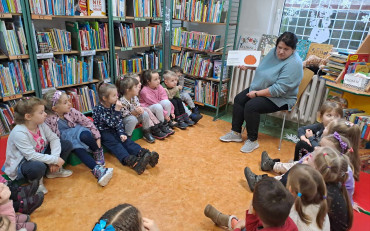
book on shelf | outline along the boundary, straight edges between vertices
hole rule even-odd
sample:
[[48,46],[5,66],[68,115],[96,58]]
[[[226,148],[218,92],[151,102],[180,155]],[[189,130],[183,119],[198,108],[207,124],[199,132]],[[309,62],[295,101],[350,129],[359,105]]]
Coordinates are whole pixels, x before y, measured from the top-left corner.
[[15,60],[5,63],[0,63],[0,95],[3,97],[19,94],[25,92],[34,90],[34,88],[31,69],[29,61]]
[[98,103],[98,97],[95,84],[90,84],[90,85],[77,88],[69,88],[66,92],[69,97],[71,103],[73,107],[81,112],[87,112],[92,111],[92,110]]
[[114,27],[115,45],[121,47],[128,47],[143,46],[154,45],[162,43],[162,25],[153,23],[145,27],[136,27],[135,24],[129,23],[115,23]]
[[99,22],[66,22],[66,30],[71,32],[72,48],[79,51],[86,50],[94,50],[98,49],[109,48],[108,43],[108,24]]
[[42,15],[65,15],[69,16],[82,15],[88,15],[82,13],[85,12],[86,8],[86,0],[29,0],[30,6],[31,14]]
[[309,56],[313,55],[317,56],[317,57],[325,59],[329,57],[331,52],[333,48],[333,45],[327,44],[325,44],[311,43],[308,51],[306,56],[306,60]]
[[71,51],[72,47],[71,40],[71,32],[65,31],[67,30],[62,30],[55,28],[51,28],[44,32],[40,32],[36,31],[36,35],[35,36],[37,44],[37,47],[36,52],[39,53],[60,52],[66,52]]
[[133,16],[137,18],[148,17],[162,17],[162,11],[161,0],[129,0],[131,1],[127,1],[127,10],[128,10],[127,14],[131,16]]
[[88,0],[77,0],[77,2],[75,6],[74,15],[79,16],[87,16],[88,14]]
[[221,35],[213,35],[206,33],[202,32],[192,31],[190,32],[186,31],[186,28],[180,27],[178,28],[174,28],[173,31],[174,31],[173,36],[173,44],[171,45],[177,46],[204,51],[214,51],[214,50],[219,48],[220,45]]
[[260,38],[252,36],[243,35],[239,37],[239,43],[238,49],[241,50],[257,50],[259,44]]
[[226,102],[227,92],[227,83],[223,83],[221,86],[221,93],[219,96],[219,89],[220,85],[218,83],[207,81],[197,80],[195,81],[194,94],[194,98],[196,102],[199,102],[205,104],[211,105],[216,107],[219,101],[220,105],[222,105]]
[[184,71],[184,73],[195,77],[206,78],[212,76],[213,64],[213,59],[217,59],[221,58],[219,56],[211,57],[205,54],[196,53],[191,51],[182,51],[179,53],[173,53],[172,56],[172,62],[171,66],[172,66],[176,65],[181,67]]
[[105,0],[88,0],[88,15],[91,16],[106,16],[106,4]]
[[197,0],[173,0],[173,13],[172,17],[175,19],[203,22],[221,23],[225,22],[225,20],[227,13],[227,7],[228,1],[222,0],[205,0],[201,1]]
[[[222,61],[223,60],[214,60],[213,78],[216,79],[220,79],[221,75]],[[223,79],[227,78],[227,70],[226,61],[224,61],[223,64]]]
[[122,76],[128,73],[139,73],[147,69],[157,70],[162,68],[162,50],[149,50],[149,51],[138,53],[133,57],[129,59],[120,59],[116,53],[116,68],[117,68],[116,72],[118,76]]
[[311,46],[311,41],[309,40],[299,39],[296,47],[296,51],[299,55],[301,57],[302,61],[306,59],[307,54],[309,50],[310,44]]
[[114,17],[125,17],[126,15],[126,0],[112,0],[112,4],[113,14]]
[[105,81],[110,80],[109,70],[108,59],[107,55],[97,55],[93,57],[94,65],[94,74],[93,74],[95,79],[103,80]]
[[16,103],[17,103],[19,99],[15,100],[11,100],[3,103],[0,103],[0,135],[4,135],[10,133],[12,126],[14,123],[14,107]]
[[0,13],[22,13],[21,2],[23,0],[0,0]]
[[8,20],[0,20],[0,51],[6,55],[9,56],[28,54],[27,44],[23,26],[22,19],[20,16],[16,16],[12,18],[14,19]]
[[261,40],[258,47],[258,50],[261,51],[261,58],[262,58],[267,55],[270,51],[271,50],[276,46],[276,42],[278,37],[274,35],[271,35],[263,34],[261,38]]

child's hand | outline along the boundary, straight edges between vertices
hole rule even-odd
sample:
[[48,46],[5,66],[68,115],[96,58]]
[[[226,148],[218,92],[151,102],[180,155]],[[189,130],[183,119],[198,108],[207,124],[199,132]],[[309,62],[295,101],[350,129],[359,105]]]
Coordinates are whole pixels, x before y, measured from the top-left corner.
[[60,167],[59,166],[54,164],[50,164],[49,166],[49,170],[52,174],[53,173],[58,171]]
[[239,220],[235,226],[234,225],[233,229],[237,229],[237,228],[241,229],[245,228],[246,222],[244,219],[240,219],[242,220]]
[[120,138],[122,142],[125,142],[127,140],[127,136],[125,135],[121,135]]
[[11,193],[8,186],[2,183],[0,185],[0,204],[2,205],[8,202],[9,202],[9,200]]
[[303,135],[300,137],[301,141],[303,141],[310,145],[311,146],[312,146],[309,140],[310,139],[307,139],[305,135]]
[[101,139],[97,139],[96,141],[98,148],[101,148]]
[[135,109],[139,116],[143,114],[144,113],[144,109],[142,107],[138,107]]
[[183,88],[183,87],[179,85],[180,86],[177,86],[180,92]]
[[306,133],[305,134],[306,138],[312,137],[313,135],[313,133],[311,129],[306,129]]
[[[165,119],[166,121],[170,121],[170,117],[168,116],[166,116]],[[172,114],[171,115],[172,117]]]
[[171,116],[174,120],[176,117],[174,113],[171,113]]
[[121,102],[118,100],[117,100],[115,108],[116,111],[120,111],[122,108],[123,107]]
[[159,229],[155,222],[154,221],[144,217],[142,218],[143,222],[143,223],[145,230],[152,231],[159,231]]
[[59,157],[58,160],[57,165],[59,168],[62,167],[65,162],[62,158]]

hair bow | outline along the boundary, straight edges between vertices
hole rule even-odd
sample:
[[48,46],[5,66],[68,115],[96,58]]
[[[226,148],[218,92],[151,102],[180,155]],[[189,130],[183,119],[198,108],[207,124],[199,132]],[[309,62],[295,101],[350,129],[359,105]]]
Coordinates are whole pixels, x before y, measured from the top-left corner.
[[106,222],[107,224],[106,220],[100,220],[99,223],[96,224],[93,230],[94,231],[115,231],[115,229],[112,225],[108,225],[106,228]]
[[354,124],[352,122],[348,121],[346,121],[345,124],[350,127],[352,127]]
[[334,134],[334,138],[338,140],[340,144],[341,148],[342,149],[341,154],[344,154],[346,151],[348,147],[347,143],[346,143],[343,141],[342,140],[339,134],[339,132],[338,134],[335,130]]
[[62,92],[58,90],[56,90],[51,101],[52,101],[52,106],[55,106],[56,102],[58,102],[58,101],[60,98],[62,94]]

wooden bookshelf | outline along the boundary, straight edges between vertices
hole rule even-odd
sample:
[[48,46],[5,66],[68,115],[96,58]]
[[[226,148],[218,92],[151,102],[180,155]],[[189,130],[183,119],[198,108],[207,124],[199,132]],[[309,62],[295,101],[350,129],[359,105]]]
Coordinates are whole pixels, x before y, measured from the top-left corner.
[[[220,23],[210,22],[194,21],[181,19],[173,18],[173,20],[176,20],[185,22],[194,23],[201,24],[216,25],[224,25],[224,26],[228,24],[224,23]],[[229,23],[230,26],[235,26],[238,24],[234,23]]]
[[19,13],[0,13],[0,18],[12,18],[14,16],[20,16],[23,14]]
[[1,54],[0,57],[0,59],[7,59],[9,58],[5,55]]
[[53,18],[57,18],[74,19],[108,19],[108,16],[76,16],[58,15],[40,15],[32,14],[31,17],[31,19],[36,20],[53,20]]
[[27,59],[31,58],[28,56],[30,55],[14,55],[12,56],[8,56],[8,59],[11,60]]
[[61,89],[75,87],[81,86],[89,84],[97,83],[102,80],[93,79],[91,82],[87,82],[76,84],[65,85],[57,87],[55,88],[57,89]]
[[[199,102],[198,101],[194,101],[194,104],[198,104],[197,105],[210,107],[216,109],[217,107],[213,105]],[[222,107],[226,105],[226,103],[222,104],[220,104],[219,107]]]
[[[207,77],[204,77],[196,76],[184,73],[184,76],[185,74],[188,78],[189,77],[196,79],[205,80],[216,82],[221,82],[219,81],[221,80]],[[222,82],[224,83],[229,81],[230,80],[228,77],[226,80],[225,78]]]
[[218,55],[222,55],[224,53],[222,52],[208,51],[195,49],[191,48],[184,47],[180,46],[176,46],[172,45],[171,48],[171,49],[179,51],[181,51],[181,49],[194,51],[199,52],[210,54]]
[[32,94],[36,92],[33,90],[32,91],[28,91],[21,93],[9,96],[1,97],[0,98],[3,102],[7,101],[21,98],[25,95]]
[[327,81],[326,82],[326,86],[329,87],[337,89],[343,91],[353,94],[361,96],[370,96],[370,92],[367,92],[361,91],[347,87],[340,83],[335,83]]
[[97,52],[109,51],[109,48],[104,48],[100,49],[96,49],[96,53]]
[[142,46],[128,47],[123,47],[115,46],[115,50],[127,51],[130,50],[134,49],[147,48],[159,46],[162,46],[162,44],[157,44],[153,45],[146,45]]
[[54,55],[71,54],[79,54],[79,51],[73,50],[69,51],[57,52],[53,52]]

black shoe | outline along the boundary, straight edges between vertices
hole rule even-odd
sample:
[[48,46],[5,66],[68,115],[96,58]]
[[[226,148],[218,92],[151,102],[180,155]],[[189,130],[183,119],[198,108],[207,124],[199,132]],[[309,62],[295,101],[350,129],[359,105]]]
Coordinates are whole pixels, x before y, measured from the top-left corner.
[[254,188],[257,183],[264,177],[268,175],[267,174],[261,175],[257,175],[252,172],[249,167],[247,167],[244,169],[244,173],[249,187],[252,192],[254,191]]
[[187,114],[184,114],[183,118],[185,123],[189,126],[193,126],[195,123],[191,120]]
[[144,154],[149,154],[150,156],[149,164],[151,167],[155,167],[158,162],[159,156],[159,154],[157,152],[153,151],[152,152],[148,149],[142,148],[138,155],[139,159],[140,158],[144,156],[146,155]]
[[43,202],[44,198],[44,194],[41,192],[39,192],[34,195],[30,197],[24,198],[18,202],[20,202],[20,203],[18,211],[15,212],[17,212],[25,214],[30,214],[34,211],[39,207],[40,207]]
[[175,133],[169,126],[167,122],[168,121],[165,121],[159,124],[159,128],[160,128],[162,132],[166,133],[167,135],[171,135]]
[[177,126],[177,122],[172,120],[172,118],[168,123],[169,127],[172,129]]
[[177,124],[176,127],[181,128],[179,129],[185,130],[188,126],[188,124],[184,122],[185,121],[181,118],[179,118],[178,120],[177,118],[177,122],[176,120]]
[[189,116],[194,123],[195,124],[201,119],[202,119],[203,116],[200,114],[193,113]]
[[144,155],[139,157],[140,156],[129,155],[131,156],[127,157],[125,161],[127,166],[131,167],[132,168],[136,171],[138,175],[141,175],[145,170],[151,158],[149,153],[145,152],[145,154]]
[[35,181],[30,182],[30,184],[25,186],[9,185],[9,188],[11,192],[11,196],[10,198],[14,201],[22,200],[24,198],[30,197],[36,194],[37,190],[39,186],[39,181],[37,180],[33,180]]
[[264,171],[269,171],[273,170],[273,169],[275,162],[269,157],[267,152],[265,151],[263,151],[261,155],[261,170]]
[[168,136],[169,135],[163,132],[162,131],[159,126],[159,124],[157,124],[155,125],[150,128],[151,130],[152,136],[156,139],[162,140]]
[[143,129],[143,138],[149,143],[154,143],[155,141],[155,139],[152,135],[149,129]]

